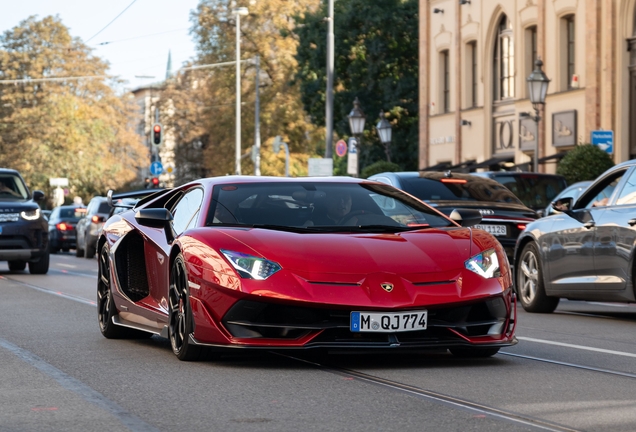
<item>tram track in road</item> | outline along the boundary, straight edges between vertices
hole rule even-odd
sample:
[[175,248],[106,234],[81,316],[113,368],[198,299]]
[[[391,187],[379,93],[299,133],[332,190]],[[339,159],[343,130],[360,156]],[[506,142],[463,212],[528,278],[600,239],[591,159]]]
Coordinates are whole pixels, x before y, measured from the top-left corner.
[[321,370],[341,376],[357,380],[411,396],[441,403],[452,407],[471,411],[477,414],[529,427],[538,430],[560,432],[579,432],[580,430],[550,422],[545,420],[481,404],[468,400],[417,387],[353,370],[323,364],[279,352],[270,353],[296,361],[311,365]]

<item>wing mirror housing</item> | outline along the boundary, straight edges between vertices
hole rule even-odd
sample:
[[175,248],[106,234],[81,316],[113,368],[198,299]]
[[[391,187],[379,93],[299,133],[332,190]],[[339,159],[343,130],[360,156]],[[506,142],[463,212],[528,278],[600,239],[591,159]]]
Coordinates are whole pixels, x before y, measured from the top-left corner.
[[551,205],[552,209],[558,212],[566,212],[572,208],[573,202],[573,198],[569,197],[565,197],[551,203]]
[[44,200],[45,196],[44,192],[39,190],[35,190],[34,192],[33,190],[33,201],[38,202],[42,201]]
[[163,228],[165,231],[167,243],[171,243],[175,240],[176,234],[172,226],[173,216],[170,211],[164,208],[149,208],[147,209],[140,209],[136,211],[135,216],[136,221],[141,225],[157,228]]
[[468,209],[455,209],[451,212],[450,217],[451,219],[459,224],[464,227],[470,227],[479,224],[482,220],[482,216],[480,212],[476,210]]

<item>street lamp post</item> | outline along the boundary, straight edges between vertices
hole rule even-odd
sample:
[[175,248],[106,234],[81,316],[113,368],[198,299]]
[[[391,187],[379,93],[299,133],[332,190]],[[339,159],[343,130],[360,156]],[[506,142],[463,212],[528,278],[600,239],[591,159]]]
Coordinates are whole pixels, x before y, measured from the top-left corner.
[[[537,128],[537,135],[539,130],[539,122],[541,119],[539,115],[540,106],[545,104],[545,99],[550,81],[542,70],[543,63],[539,58],[535,62],[535,68],[527,78],[529,97],[535,111],[534,121],[536,122]],[[535,141],[535,146],[533,162],[533,171],[538,173],[539,141],[539,137],[537,136]]]
[[[364,128],[366,117],[364,113],[360,108],[360,104],[357,96],[354,101],[354,107],[351,111],[348,116],[349,123],[351,132],[354,137],[356,137],[355,161],[355,175],[357,176],[359,172],[358,167],[358,156],[360,152],[360,145],[358,137],[362,135]],[[348,155],[350,159],[352,156],[351,148]],[[347,169],[348,173],[354,170]]]
[[248,9],[245,7],[240,7],[232,10],[232,14],[235,15],[236,25],[236,138],[235,161],[235,173],[240,176],[241,173],[241,101],[240,58],[240,16],[248,16]]
[[392,135],[392,130],[391,125],[386,118],[382,109],[379,116],[381,120],[376,124],[376,129],[379,136],[381,142],[385,148],[385,152],[388,162],[391,162],[390,155],[390,146]]

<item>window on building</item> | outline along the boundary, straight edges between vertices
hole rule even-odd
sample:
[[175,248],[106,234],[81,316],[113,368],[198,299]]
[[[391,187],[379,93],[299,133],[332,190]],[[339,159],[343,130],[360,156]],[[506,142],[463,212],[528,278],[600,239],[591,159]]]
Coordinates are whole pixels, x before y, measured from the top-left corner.
[[514,58],[514,48],[512,27],[509,19],[504,15],[501,19],[498,28],[498,34],[495,43],[493,61],[493,75],[494,81],[493,85],[494,95],[494,100],[500,100],[513,98],[515,94],[515,80],[514,75],[515,71]]
[[527,64],[525,76],[529,76],[534,69],[537,58],[537,26],[532,26],[526,29]]
[[442,112],[446,113],[450,111],[450,74],[449,53],[448,49],[440,52],[441,79],[442,99]]
[[564,46],[564,60],[565,64],[563,64],[565,88],[572,89],[572,79],[575,72],[575,15],[568,15],[562,19],[564,36],[563,40]]
[[468,72],[469,81],[468,84],[468,90],[469,96],[468,101],[470,107],[477,107],[478,103],[477,99],[478,93],[477,80],[478,72],[477,68],[478,60],[477,45],[476,41],[472,41],[467,44],[468,64],[469,69]]

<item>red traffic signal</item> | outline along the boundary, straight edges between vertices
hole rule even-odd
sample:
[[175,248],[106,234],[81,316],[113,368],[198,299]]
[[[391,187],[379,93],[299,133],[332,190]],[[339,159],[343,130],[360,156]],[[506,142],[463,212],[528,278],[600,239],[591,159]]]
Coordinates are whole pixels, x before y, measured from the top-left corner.
[[153,126],[152,133],[152,142],[154,145],[158,145],[162,144],[163,139],[162,126],[161,124],[157,123],[156,122]]
[[159,183],[159,179],[157,177],[153,177],[151,181],[153,186],[154,187],[158,187]]

